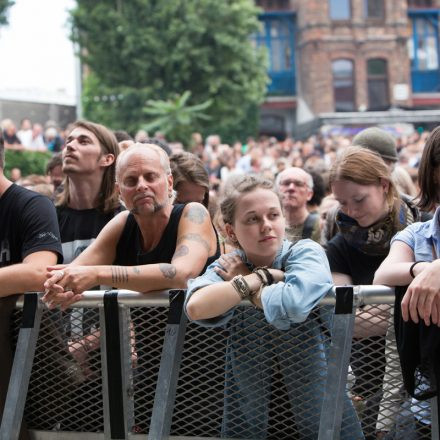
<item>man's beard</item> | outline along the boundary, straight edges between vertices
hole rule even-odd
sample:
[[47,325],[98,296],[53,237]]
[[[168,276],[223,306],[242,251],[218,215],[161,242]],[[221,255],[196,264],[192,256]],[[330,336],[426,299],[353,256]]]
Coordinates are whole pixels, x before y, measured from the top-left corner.
[[[154,213],[153,214],[158,212],[165,208],[167,204],[166,202],[161,204],[154,201],[152,213]],[[135,214],[138,215],[139,213],[139,208],[136,206],[134,206],[130,211],[131,214]]]

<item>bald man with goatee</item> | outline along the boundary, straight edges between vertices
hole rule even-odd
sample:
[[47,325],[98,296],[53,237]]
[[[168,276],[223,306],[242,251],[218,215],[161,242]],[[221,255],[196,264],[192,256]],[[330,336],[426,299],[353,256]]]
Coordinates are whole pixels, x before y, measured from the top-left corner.
[[63,309],[81,298],[81,293],[95,285],[107,285],[116,288],[145,292],[175,288],[186,288],[188,279],[198,276],[213,261],[219,256],[219,248],[215,232],[208,212],[204,206],[198,203],[181,204],[173,205],[173,180],[168,157],[163,150],[156,145],[136,143],[119,155],[116,167],[116,184],[127,210],[119,214],[107,224],[94,242],[68,266],[57,266],[50,268],[51,276],[45,283],[46,293],[43,300],[51,307],[60,305]]

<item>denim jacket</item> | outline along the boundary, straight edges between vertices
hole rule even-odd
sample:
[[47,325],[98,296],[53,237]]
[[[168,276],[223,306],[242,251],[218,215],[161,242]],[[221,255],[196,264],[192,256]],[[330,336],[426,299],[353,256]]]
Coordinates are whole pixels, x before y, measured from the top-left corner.
[[[308,239],[293,244],[284,240],[271,268],[285,270],[285,280],[264,288],[262,295],[264,313],[251,307],[238,306],[215,318],[196,321],[204,327],[225,327],[229,333],[226,350],[226,362],[222,437],[256,439],[266,439],[269,420],[268,411],[274,376],[278,370],[282,374],[299,438],[314,440],[318,437],[320,416],[327,370],[327,363],[322,321],[318,318],[307,319],[308,315],[333,285],[328,262],[323,249],[316,243]],[[347,398],[344,403],[344,415],[341,439],[350,440],[363,438],[353,407]],[[220,264],[216,261],[208,267],[205,274],[189,282],[185,307],[193,292],[205,286],[224,281],[213,269]],[[243,251],[237,250],[237,254],[252,268]]]
[[[281,330],[287,330],[291,324],[303,322],[311,311],[332,287],[333,283],[327,258],[321,246],[309,239],[301,240],[294,245],[284,239],[271,268],[285,270],[285,280],[264,288],[262,294],[262,300],[265,317],[268,323]],[[188,282],[188,289],[185,306],[194,291],[206,286],[224,281],[213,269],[220,266],[217,260],[209,266],[203,275]],[[215,327],[225,325],[232,317],[234,313],[234,308],[217,317],[196,322],[203,326]],[[236,253],[252,268],[252,264],[247,259],[243,251],[237,249]]]

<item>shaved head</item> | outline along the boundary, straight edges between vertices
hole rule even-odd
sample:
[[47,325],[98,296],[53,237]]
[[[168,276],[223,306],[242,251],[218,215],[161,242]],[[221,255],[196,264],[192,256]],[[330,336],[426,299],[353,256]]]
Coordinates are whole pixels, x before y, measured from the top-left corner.
[[141,143],[138,142],[132,145],[121,153],[118,157],[116,165],[116,179],[118,182],[122,169],[126,166],[127,162],[133,154],[144,154],[148,156],[155,155],[157,156],[161,164],[163,169],[167,175],[171,174],[170,162],[168,157],[164,150],[155,144]]

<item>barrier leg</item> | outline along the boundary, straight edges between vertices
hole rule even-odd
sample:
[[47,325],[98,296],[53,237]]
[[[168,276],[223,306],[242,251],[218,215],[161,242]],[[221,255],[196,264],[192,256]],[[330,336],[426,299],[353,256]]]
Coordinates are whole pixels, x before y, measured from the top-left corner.
[[336,287],[336,298],[335,313],[333,317],[333,323],[326,384],[320,421],[319,440],[339,440],[340,434],[348,370],[350,357],[355,316],[353,309],[353,286]]
[[27,394],[32,367],[40,326],[42,311],[42,306],[38,299],[38,293],[28,293],[24,295],[24,300],[22,322],[18,337],[10,379],[0,431],[0,440],[18,440]]
[[432,440],[437,440],[440,438],[439,431],[439,416],[438,399],[439,398],[435,397],[431,399],[431,436]]
[[128,308],[118,304],[118,291],[109,291],[104,294],[104,304],[100,310],[102,374],[104,407],[105,439],[128,439],[133,423],[134,415],[132,369],[131,368],[130,323],[130,314]]
[[148,437],[149,440],[157,440],[168,439],[171,426],[172,415],[179,372],[187,321],[186,316],[183,312],[184,295],[185,291],[175,291],[170,293],[170,307],[163,348],[160,362],[160,366],[154,401],[151,422]]

